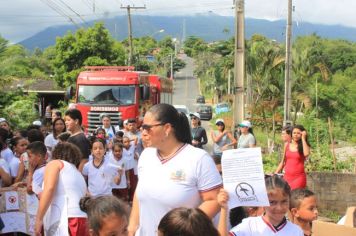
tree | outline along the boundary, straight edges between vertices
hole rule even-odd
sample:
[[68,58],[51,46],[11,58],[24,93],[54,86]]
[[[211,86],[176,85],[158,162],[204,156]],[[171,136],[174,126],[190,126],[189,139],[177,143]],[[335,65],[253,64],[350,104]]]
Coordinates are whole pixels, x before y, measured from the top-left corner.
[[68,34],[61,38],[58,38],[55,46],[56,56],[53,63],[54,67],[55,76],[54,78],[59,86],[64,87],[75,83],[75,79],[85,64],[89,65],[97,62],[101,64],[116,65],[123,65],[124,63],[125,53],[123,47],[120,43],[114,41],[109,32],[104,26],[103,23],[96,23],[94,26],[87,29],[80,29],[73,34],[69,32]]
[[8,41],[2,37],[1,36],[0,34],[0,58],[2,57],[7,47]]
[[202,39],[195,36],[190,36],[184,41],[184,45],[183,47],[186,54],[191,57],[195,57],[201,52],[206,51],[208,47],[206,42]]

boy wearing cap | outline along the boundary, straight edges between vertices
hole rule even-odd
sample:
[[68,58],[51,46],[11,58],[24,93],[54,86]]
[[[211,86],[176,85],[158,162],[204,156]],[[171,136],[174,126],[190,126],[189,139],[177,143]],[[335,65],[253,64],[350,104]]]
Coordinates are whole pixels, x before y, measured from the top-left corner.
[[237,148],[251,148],[256,146],[256,140],[254,135],[252,131],[252,126],[250,121],[246,120],[244,120],[239,124],[240,132],[239,130],[240,135],[239,136]]
[[206,131],[202,126],[201,128],[200,114],[196,112],[190,114],[191,120],[191,127],[192,141],[192,145],[199,148],[203,149],[203,145],[205,145],[208,141]]

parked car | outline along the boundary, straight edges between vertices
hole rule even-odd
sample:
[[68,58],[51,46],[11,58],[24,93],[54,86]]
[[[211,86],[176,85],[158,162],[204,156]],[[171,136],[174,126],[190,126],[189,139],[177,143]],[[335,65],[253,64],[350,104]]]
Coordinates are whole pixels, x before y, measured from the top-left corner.
[[205,104],[205,97],[201,95],[199,95],[198,97],[197,95],[196,102],[197,103]]
[[197,112],[199,113],[201,121],[202,120],[211,120],[212,118],[212,107],[208,105],[201,105],[197,107]]
[[177,110],[178,112],[182,112],[187,116],[189,123],[190,121],[190,113],[188,107],[184,105],[173,105]]
[[230,108],[228,104],[226,103],[220,103],[216,105],[215,110],[215,114],[219,114],[229,112],[230,110]]

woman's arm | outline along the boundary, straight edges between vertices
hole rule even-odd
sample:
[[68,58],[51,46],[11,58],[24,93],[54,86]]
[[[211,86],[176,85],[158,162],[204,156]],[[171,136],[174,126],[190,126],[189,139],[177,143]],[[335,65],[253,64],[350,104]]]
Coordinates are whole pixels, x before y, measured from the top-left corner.
[[305,157],[308,157],[310,154],[310,148],[307,142],[306,141],[307,132],[305,131],[303,131],[302,133],[302,137],[303,153]]
[[206,213],[208,217],[212,219],[218,212],[220,208],[219,209],[219,205],[217,201],[217,196],[219,192],[220,188],[215,188],[217,189],[213,189],[206,192],[200,192],[200,197],[202,200],[202,202],[199,208]]
[[0,178],[2,181],[3,188],[4,187],[6,187],[11,185],[12,179],[9,173],[7,173],[1,166],[0,169]]
[[201,136],[202,142],[201,140],[201,145],[203,145],[207,144],[208,140],[207,136],[206,131],[203,127],[202,129]]
[[217,136],[213,130],[211,132],[211,137],[214,143],[216,143],[220,141],[222,137],[226,134],[226,131],[223,132],[218,135]]
[[134,236],[139,226],[139,205],[135,192],[133,199],[131,211],[128,228],[128,236]]
[[43,224],[43,220],[44,216],[48,209],[51,203],[55,190],[56,190],[60,171],[62,166],[60,161],[59,160],[55,160],[48,163],[45,169],[44,178],[44,186],[42,194],[41,192],[41,197],[39,202],[39,206],[37,212],[35,227],[35,234],[37,235],[41,235],[41,232]]
[[285,143],[283,152],[283,156],[280,163],[279,164],[277,168],[274,173],[276,174],[280,173],[283,169],[285,164],[285,160],[286,150],[287,144]]
[[227,135],[231,142],[230,141],[229,146],[234,146],[237,142],[237,141],[234,136],[233,136],[231,132],[227,132]]
[[17,175],[14,181],[14,183],[21,182],[24,176],[25,168],[25,166],[22,160],[19,165],[19,167]]

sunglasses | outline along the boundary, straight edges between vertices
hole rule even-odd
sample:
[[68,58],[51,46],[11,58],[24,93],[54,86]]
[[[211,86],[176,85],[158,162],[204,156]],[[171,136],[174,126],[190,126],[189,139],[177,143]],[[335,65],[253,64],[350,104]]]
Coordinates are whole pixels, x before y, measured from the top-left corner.
[[160,123],[151,125],[146,124],[142,124],[141,127],[142,130],[150,131],[153,127],[157,126],[161,126],[165,124],[162,123]]

